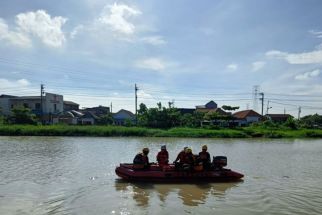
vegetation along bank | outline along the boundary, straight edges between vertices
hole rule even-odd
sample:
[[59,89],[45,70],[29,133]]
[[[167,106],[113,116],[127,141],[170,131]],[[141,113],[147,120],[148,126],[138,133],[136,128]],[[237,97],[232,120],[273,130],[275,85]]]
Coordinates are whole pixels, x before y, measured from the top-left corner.
[[202,138],[248,138],[253,137],[257,138],[261,137],[268,138],[322,138],[322,129],[288,129],[272,128],[260,126],[256,126],[241,128],[230,129],[228,128],[191,128],[179,127],[167,129],[159,129],[139,127],[106,126],[82,126],[78,125],[74,126],[62,125],[0,125],[0,135],[5,136],[100,136],[109,137],[118,136],[157,137],[179,137]]

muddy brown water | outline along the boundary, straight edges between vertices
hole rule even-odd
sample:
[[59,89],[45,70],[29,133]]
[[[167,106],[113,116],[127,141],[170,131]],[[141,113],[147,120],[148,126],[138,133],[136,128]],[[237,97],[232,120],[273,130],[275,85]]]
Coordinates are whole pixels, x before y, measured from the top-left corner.
[[[82,137],[0,137],[0,214],[124,214],[275,214],[322,214],[322,139],[196,139],[174,138],[104,138]],[[174,160],[178,152],[185,146],[191,146],[194,152],[198,152],[203,144],[207,144],[209,151],[212,155],[224,155],[228,157],[228,167],[245,174],[244,181],[236,183],[165,184],[155,184],[129,183],[118,179],[114,172],[116,166],[122,162],[131,162],[135,154],[145,147],[150,147],[150,160],[155,162],[155,155],[162,144],[166,144],[170,155],[170,160]]]

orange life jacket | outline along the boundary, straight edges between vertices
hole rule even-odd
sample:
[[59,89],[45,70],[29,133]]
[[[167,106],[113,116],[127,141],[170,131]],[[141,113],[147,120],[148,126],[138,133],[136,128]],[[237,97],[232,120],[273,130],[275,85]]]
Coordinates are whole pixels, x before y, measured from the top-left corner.
[[157,160],[159,164],[160,166],[160,164],[163,165],[168,164],[168,157],[169,159],[168,151],[164,150],[166,151],[162,151],[162,149],[157,155]]

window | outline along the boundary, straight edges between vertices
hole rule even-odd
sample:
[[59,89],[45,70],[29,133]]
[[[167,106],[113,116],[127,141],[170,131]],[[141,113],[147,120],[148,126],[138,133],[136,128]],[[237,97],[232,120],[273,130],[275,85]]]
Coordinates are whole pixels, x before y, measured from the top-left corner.
[[54,104],[54,111],[58,110],[57,109],[57,104]]

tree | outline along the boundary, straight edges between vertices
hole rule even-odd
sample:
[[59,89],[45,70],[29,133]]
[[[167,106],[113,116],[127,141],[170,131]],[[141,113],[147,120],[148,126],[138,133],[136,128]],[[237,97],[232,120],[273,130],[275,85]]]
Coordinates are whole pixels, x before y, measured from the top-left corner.
[[148,124],[148,109],[144,103],[142,103],[139,105],[138,116],[138,125],[143,126],[147,126]]
[[139,106],[138,114],[142,114],[141,115],[146,113],[148,109],[144,103],[141,103]]
[[284,126],[285,126],[292,129],[297,129],[298,125],[296,121],[295,121],[293,117],[289,117],[285,123],[284,122]]
[[102,125],[110,125],[114,123],[114,121],[113,117],[111,113],[109,113],[104,115],[103,115],[98,118],[97,123],[97,124]]
[[176,108],[172,107],[167,108],[162,106],[161,102],[158,102],[156,108],[150,108],[148,109],[142,102],[138,111],[138,115],[139,125],[143,126],[159,128],[168,128],[172,127],[177,126],[180,124],[180,113],[178,112]]
[[233,111],[239,109],[239,106],[232,106],[224,105],[223,104],[222,109],[229,111]]
[[192,114],[188,113],[181,115],[180,122],[181,126],[192,127],[194,127],[194,118]]
[[32,113],[30,109],[29,108],[21,107],[16,107],[12,109],[12,115],[13,116],[9,117],[9,121],[14,124],[37,124],[36,117],[36,115]]
[[318,127],[322,127],[322,115],[315,114],[313,115],[309,115],[305,116],[300,119],[300,125],[304,127],[311,128]]

